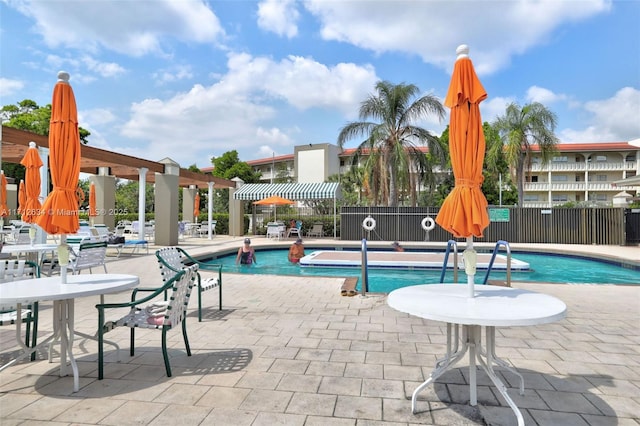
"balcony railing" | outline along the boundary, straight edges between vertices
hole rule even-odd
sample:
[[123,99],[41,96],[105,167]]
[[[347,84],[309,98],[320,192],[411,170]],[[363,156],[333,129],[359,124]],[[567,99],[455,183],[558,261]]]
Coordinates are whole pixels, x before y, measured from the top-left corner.
[[578,163],[559,163],[549,162],[544,167],[539,163],[535,163],[531,165],[531,172],[574,172],[595,171],[631,171],[636,170],[636,162],[592,162],[586,163],[582,162]]
[[587,182],[589,183],[581,182],[564,183],[552,182],[534,182],[532,183],[525,183],[524,188],[525,192],[544,191],[586,191],[584,190],[593,191],[620,191],[621,186],[613,186],[611,182]]

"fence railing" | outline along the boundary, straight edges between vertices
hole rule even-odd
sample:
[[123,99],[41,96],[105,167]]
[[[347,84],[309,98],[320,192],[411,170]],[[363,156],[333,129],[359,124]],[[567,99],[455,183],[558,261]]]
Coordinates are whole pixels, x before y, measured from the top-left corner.
[[[640,244],[640,209],[610,208],[532,208],[500,207],[489,213],[492,220],[483,237],[474,239],[480,242],[493,242],[504,240],[513,243],[593,244],[606,245]],[[342,207],[340,215],[340,235],[342,240],[359,240],[366,237],[369,241],[430,241],[445,242],[451,239],[452,235],[437,225],[430,231],[425,231],[422,226],[423,219],[428,216],[435,219],[440,208],[435,207],[399,207],[395,208],[383,207]],[[375,230],[367,231],[363,229],[362,222],[369,215],[376,221]]]

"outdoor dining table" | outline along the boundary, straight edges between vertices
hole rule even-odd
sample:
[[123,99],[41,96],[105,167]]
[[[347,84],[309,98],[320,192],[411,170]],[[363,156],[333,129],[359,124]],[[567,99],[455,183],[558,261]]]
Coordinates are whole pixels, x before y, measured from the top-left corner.
[[54,252],[58,250],[58,245],[54,244],[5,244],[2,249],[2,253],[13,254],[18,255],[24,252],[27,256],[27,258],[35,263],[40,264],[43,255],[48,252]]
[[53,301],[53,334],[33,348],[25,346],[21,339],[21,322],[17,321],[16,332],[17,340],[23,351],[17,358],[2,366],[1,370],[28,356],[39,349],[59,338],[61,343],[60,358],[60,376],[67,376],[67,355],[71,366],[74,380],[73,389],[76,393],[79,389],[79,378],[77,365],[72,350],[74,338],[74,302],[76,298],[114,293],[133,288],[139,284],[139,278],[133,275],[119,274],[81,274],[66,276],[67,283],[63,284],[60,276],[30,279],[0,283],[0,305],[15,306],[20,318],[22,304],[26,305],[34,302]]
[[[469,297],[468,284],[430,284],[404,287],[393,291],[388,295],[387,304],[394,309],[423,318],[447,323],[447,347],[445,356],[437,360],[434,368],[427,380],[416,388],[412,396],[412,412],[416,414],[416,401],[418,393],[455,365],[469,351],[469,371],[470,405],[477,406],[476,371],[476,361],[490,378],[516,415],[519,426],[524,425],[524,420],[520,411],[508,394],[505,386],[492,369],[494,364],[503,367],[517,375],[520,380],[520,393],[524,395],[524,379],[510,364],[495,355],[495,327],[529,326],[554,322],[565,318],[567,309],[565,303],[550,295],[515,288],[486,285],[475,286],[475,297]],[[482,328],[485,328],[485,347],[482,346]],[[463,334],[458,336],[458,328],[461,324]],[[455,329],[453,340],[451,331]]]

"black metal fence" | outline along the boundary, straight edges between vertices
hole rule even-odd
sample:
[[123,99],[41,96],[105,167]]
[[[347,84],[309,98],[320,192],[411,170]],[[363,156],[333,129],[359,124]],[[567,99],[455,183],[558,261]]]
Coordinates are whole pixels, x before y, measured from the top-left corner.
[[[482,238],[474,238],[475,241],[493,242],[504,240],[514,243],[594,244],[605,245],[627,245],[640,244],[640,209],[608,208],[537,208],[493,207],[489,210],[491,221]],[[423,218],[428,217],[435,219],[440,208],[432,207],[399,207],[395,208],[381,207],[342,207],[340,217],[340,235],[342,240],[358,240],[365,238],[371,241],[436,241],[445,242],[452,238],[451,234],[437,225],[430,231],[425,231],[422,226]],[[375,221],[375,229],[367,232],[362,225],[366,216],[371,216]]]

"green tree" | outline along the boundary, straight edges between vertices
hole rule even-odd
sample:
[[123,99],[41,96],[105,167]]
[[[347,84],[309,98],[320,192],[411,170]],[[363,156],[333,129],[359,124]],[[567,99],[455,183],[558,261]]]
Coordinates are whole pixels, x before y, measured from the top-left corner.
[[[260,172],[256,172],[245,162],[240,162],[237,150],[233,150],[224,153],[219,157],[212,158],[212,163],[214,167],[212,174],[217,177],[228,179],[232,179],[236,177],[240,178],[246,183],[259,183],[261,176]],[[229,200],[229,191],[226,189],[218,189],[214,191],[215,193],[213,202],[215,211],[228,211],[229,207],[228,198]]]
[[[0,111],[0,116],[3,125],[10,127],[35,133],[41,135],[49,136],[49,127],[51,115],[51,105],[49,104],[43,107],[38,106],[36,102],[26,99],[16,104],[4,106]],[[88,144],[88,139],[90,132],[79,126],[79,134],[81,143]]]
[[504,149],[505,158],[513,174],[512,178],[517,183],[518,205],[522,206],[524,195],[524,188],[525,172],[530,169],[532,145],[538,145],[542,159],[542,165],[546,164],[555,154],[558,140],[554,133],[557,121],[556,115],[542,104],[535,102],[521,107],[515,103],[508,105],[505,114],[497,118],[494,125],[503,143],[492,146],[489,155],[493,157],[499,155],[493,151]]
[[[48,136],[51,113],[51,104],[41,108],[34,100],[26,99],[15,104],[3,106],[0,112],[1,125],[27,131],[41,135]],[[2,167],[7,177],[13,177],[18,181],[24,178],[25,172],[24,167],[20,164],[14,164],[2,162]],[[88,144],[87,138],[91,133],[79,126],[79,132],[81,143]]]
[[[119,211],[124,211],[130,213],[138,213],[139,187],[139,181],[118,180],[116,185],[115,202],[115,208]],[[146,184],[145,187],[145,205],[146,209],[145,213],[150,213],[154,212],[155,206],[155,202],[153,185]]]
[[370,193],[376,195],[376,202],[386,203],[390,207],[398,206],[400,191],[411,196],[413,205],[416,201],[416,190],[430,169],[426,156],[418,149],[418,144],[427,145],[433,156],[443,159],[437,138],[428,131],[416,125],[416,122],[434,113],[441,120],[445,114],[444,108],[439,100],[433,95],[425,95],[417,99],[413,100],[420,92],[417,86],[403,83],[396,85],[386,81],[381,81],[376,84],[376,94],[371,95],[361,103],[359,114],[360,121],[348,123],[340,131],[337,142],[341,149],[349,139],[365,137],[357,148],[352,159],[352,165],[357,165],[362,155],[366,156],[363,166],[367,172]]
[[[483,122],[483,128],[486,144],[486,154],[484,160],[483,180],[482,190],[487,200],[490,205],[499,205],[501,204],[512,205],[517,203],[517,191],[510,177],[509,165],[506,160],[504,146],[497,129],[488,122]],[[501,190],[500,185],[502,185],[502,192]]]

